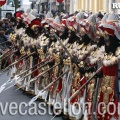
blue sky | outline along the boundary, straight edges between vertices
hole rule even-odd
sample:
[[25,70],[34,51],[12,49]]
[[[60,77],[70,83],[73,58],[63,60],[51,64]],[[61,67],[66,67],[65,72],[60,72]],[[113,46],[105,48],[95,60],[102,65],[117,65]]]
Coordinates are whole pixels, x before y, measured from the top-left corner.
[[29,0],[23,0],[23,4],[30,4]]

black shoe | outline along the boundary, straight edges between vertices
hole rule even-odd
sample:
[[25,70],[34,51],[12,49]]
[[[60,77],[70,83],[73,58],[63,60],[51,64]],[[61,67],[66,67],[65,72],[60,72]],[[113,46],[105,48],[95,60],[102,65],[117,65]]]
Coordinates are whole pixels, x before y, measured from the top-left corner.
[[62,120],[70,120],[69,117],[70,116],[64,115],[62,116]]
[[27,95],[26,91],[23,91],[22,93],[23,95]]
[[[53,116],[58,117],[62,117],[63,115],[63,113],[57,115],[53,113]],[[56,112],[57,114],[57,111]]]
[[19,90],[25,92],[21,87]]
[[79,119],[82,120],[83,120],[84,115],[81,115],[83,116]]
[[42,99],[38,98],[37,101],[40,102],[46,102]]
[[31,95],[28,95],[29,98],[33,98],[35,96]]
[[35,96],[31,94],[26,93],[28,94],[26,95],[30,98],[33,98]]

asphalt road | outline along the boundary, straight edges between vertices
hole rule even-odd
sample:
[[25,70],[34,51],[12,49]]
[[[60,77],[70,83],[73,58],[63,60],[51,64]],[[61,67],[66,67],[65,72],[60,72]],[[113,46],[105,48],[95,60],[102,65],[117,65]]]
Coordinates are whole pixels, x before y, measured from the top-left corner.
[[[20,114],[19,107],[12,111],[12,114],[16,111],[17,111],[14,115],[11,115],[10,108],[9,110],[11,103],[15,102],[18,106],[22,103],[27,103],[32,99],[28,96],[21,93],[23,92],[19,90],[18,91],[14,91],[18,88],[15,86],[13,87],[8,90],[1,93],[0,92],[0,120],[62,120],[62,118],[60,117],[55,117],[51,115],[50,115],[47,113],[43,115],[38,114],[39,107],[38,106],[40,102],[38,101],[34,102],[37,104],[35,105],[30,106],[32,107],[27,107],[25,108],[23,105],[20,110],[21,110],[23,114],[25,111],[26,110],[27,110],[27,113],[23,115]],[[0,86],[8,80],[9,76],[7,76],[7,72],[4,72],[4,73],[0,75]],[[1,106],[3,106],[4,115],[2,112],[2,108]],[[44,108],[47,110],[48,110],[45,106]],[[120,120],[120,116],[119,119]],[[13,104],[12,105],[13,107]],[[42,114],[42,111],[41,112]]]
[[[14,112],[14,109],[12,112],[12,115],[13,113],[16,112],[15,115],[13,115],[12,116],[9,108],[11,104],[11,103],[16,102],[18,106],[22,103],[21,102],[29,103],[28,102],[32,99],[26,95],[22,94],[22,91],[15,91],[17,87],[15,86],[13,87],[8,90],[1,93],[0,94],[0,120],[62,120],[62,118],[61,117],[57,117],[53,118],[55,116],[50,115],[47,113],[44,115],[34,114],[37,112],[34,110],[39,110],[39,109],[38,106],[40,102],[37,101],[36,103],[37,107],[34,105],[30,107],[24,108],[24,106],[21,107],[22,112],[23,114],[26,109],[27,111],[28,112],[24,115],[21,115],[19,109],[20,108],[16,108]],[[7,72],[4,72],[4,73],[0,75],[0,86],[8,80]],[[6,110],[4,114],[2,112],[1,106],[3,106],[3,109]],[[12,106],[14,106],[13,103]],[[36,109],[34,108],[38,108],[38,109]],[[31,114],[32,112],[32,116]],[[42,111],[41,112],[42,114]]]

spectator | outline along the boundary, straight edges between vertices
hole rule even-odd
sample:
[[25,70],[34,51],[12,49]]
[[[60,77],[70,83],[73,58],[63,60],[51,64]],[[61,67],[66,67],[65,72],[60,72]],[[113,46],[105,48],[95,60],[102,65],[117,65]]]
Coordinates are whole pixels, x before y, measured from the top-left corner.
[[9,28],[6,30],[5,35],[8,37],[10,33],[13,33],[14,32],[14,28],[16,24],[16,21],[13,19],[12,18],[9,22]]
[[3,28],[4,24],[4,21],[0,20],[0,29],[5,29]]
[[5,31],[9,29],[10,25],[9,27],[9,22],[8,18],[4,18],[3,20],[4,22],[3,26],[5,30]]
[[8,48],[10,48],[11,44],[12,43],[8,42],[5,41],[7,41],[7,39],[5,35],[5,30],[2,28],[0,28],[0,44],[4,42],[5,42],[6,42],[7,43],[0,45],[0,50],[3,51]]
[[100,12],[99,12],[97,17],[101,20],[103,17],[102,13]]
[[14,27],[16,26],[17,22],[15,18],[14,17],[10,17],[12,18],[8,21],[12,24],[13,28]]
[[[4,42],[8,41],[7,40],[7,38],[5,36],[5,30],[2,28],[0,28],[0,44]],[[1,51],[2,50],[6,49],[7,48],[6,44],[3,44],[1,45],[0,46]]]

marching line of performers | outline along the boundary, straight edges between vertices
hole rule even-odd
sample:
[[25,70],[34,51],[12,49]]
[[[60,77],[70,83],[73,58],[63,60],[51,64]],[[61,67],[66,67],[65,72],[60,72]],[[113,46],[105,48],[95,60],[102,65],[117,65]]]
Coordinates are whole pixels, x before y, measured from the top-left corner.
[[[47,105],[53,106],[57,102],[61,103],[63,112],[63,119],[68,120],[78,120],[82,119],[87,120],[118,120],[118,113],[117,109],[114,115],[110,115],[107,110],[108,103],[114,103],[118,107],[120,88],[119,90],[120,67],[119,63],[120,55],[120,23],[119,16],[114,13],[107,13],[101,18],[96,14],[88,15],[84,12],[80,12],[76,15],[64,17],[56,16],[54,19],[52,14],[48,12],[44,19],[40,19],[35,16],[35,11],[33,10],[25,12],[20,10],[15,13],[15,18],[12,18],[10,22],[14,25],[14,32],[11,31],[9,37],[9,41],[11,44],[10,49],[6,50],[0,57],[2,63],[3,61],[1,75],[4,71],[9,70],[10,78],[7,82],[0,87],[0,92],[7,90],[15,85],[19,86],[17,90],[22,89],[24,93],[28,93],[33,95],[33,97],[29,103],[29,105],[39,98],[45,101]],[[98,103],[105,102],[105,106],[100,106],[100,111],[105,113],[103,115],[99,114],[98,109]],[[76,115],[71,111],[72,107],[76,113],[81,109],[80,114]],[[87,102],[91,105],[83,107],[81,106]],[[110,107],[111,112],[114,107],[112,104]],[[88,114],[88,110],[90,110],[92,114]],[[74,104],[79,102],[80,106]]]

